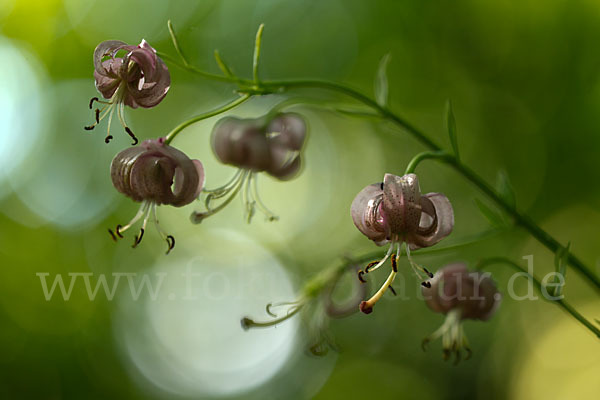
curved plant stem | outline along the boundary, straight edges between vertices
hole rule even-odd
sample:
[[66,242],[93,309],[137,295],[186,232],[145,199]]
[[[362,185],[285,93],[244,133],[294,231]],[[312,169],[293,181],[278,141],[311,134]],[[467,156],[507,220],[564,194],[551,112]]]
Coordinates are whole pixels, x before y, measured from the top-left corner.
[[[230,104],[231,108],[226,106],[204,115],[199,116],[175,128],[167,137],[176,135],[179,131],[191,123],[217,114],[234,107],[253,95],[265,94],[293,89],[310,88],[326,90],[342,94],[362,103],[373,110],[377,115],[393,123],[410,134],[433,153],[441,153],[445,151],[424,133],[392,111],[387,106],[381,105],[375,100],[357,90],[343,84],[321,80],[284,80],[260,81],[258,86],[256,81],[232,76],[219,75],[206,72],[188,64],[184,65],[175,61],[170,57],[161,53],[157,53],[162,57],[180,67],[208,79],[237,84],[240,92],[245,93],[245,96]],[[498,207],[513,218],[516,224],[524,229],[543,245],[554,253],[565,248],[556,239],[540,227],[527,215],[520,211],[512,204],[508,202],[490,185],[480,176],[469,167],[449,152],[442,159],[455,170],[477,187],[487,196],[496,203]],[[590,282],[596,291],[600,292],[600,278],[593,273],[582,261],[571,252],[567,252],[567,262]]]
[[249,94],[245,94],[240,97],[214,110],[204,113],[185,121],[176,127],[170,132],[166,136],[165,140],[165,144],[169,144],[177,135],[181,131],[188,126],[194,123],[211,117],[222,113],[236,107],[244,102],[252,96]]
[[543,287],[542,283],[537,278],[533,276],[524,268],[520,265],[509,259],[504,257],[494,257],[481,260],[477,265],[477,269],[482,269],[489,265],[498,264],[505,264],[520,272],[527,274],[532,280],[544,298],[548,301],[556,304],[587,328],[600,339],[600,329],[594,325],[572,307],[569,303],[564,300],[564,296],[560,299],[555,299],[557,300],[547,298],[542,291]]
[[418,164],[427,159],[436,159],[442,161],[448,160],[453,161],[454,157],[444,151],[426,151],[428,152],[423,152],[416,155],[409,163],[406,169],[404,175],[414,173]]

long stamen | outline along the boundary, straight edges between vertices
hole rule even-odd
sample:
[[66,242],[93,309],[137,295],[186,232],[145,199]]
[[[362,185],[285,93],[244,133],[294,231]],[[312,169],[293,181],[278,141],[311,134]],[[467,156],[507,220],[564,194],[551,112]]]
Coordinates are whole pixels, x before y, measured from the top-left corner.
[[252,183],[252,196],[255,201],[257,206],[262,213],[266,216],[269,221],[274,221],[280,218],[267,208],[262,201],[259,195],[257,184],[257,177],[253,174],[251,175]]
[[433,274],[426,268],[415,262],[413,260],[410,254],[410,249],[408,244],[406,244],[406,252],[409,263],[418,279],[422,281],[422,286],[427,287],[432,287],[428,279],[433,278]]
[[132,139],[133,141],[132,145],[134,145],[138,144],[138,140],[129,127],[128,127],[124,117],[124,103],[120,102],[117,110],[117,114],[120,122],[123,127],[127,133]]
[[150,204],[149,202],[143,202],[136,214],[128,224],[123,227],[121,225],[117,225],[115,232],[116,232],[116,236],[114,232],[110,229],[108,230],[112,237],[116,240],[116,237],[123,238],[122,233],[129,229],[135,223],[146,213],[148,208]]
[[375,271],[385,263],[392,253],[393,251],[394,243],[392,242],[384,258],[377,262],[373,262],[368,265],[365,269],[365,273],[369,273]]
[[161,235],[162,239],[166,241],[168,245],[168,249],[165,254],[169,254],[172,249],[174,248],[175,244],[175,240],[173,236],[167,234],[162,228],[159,223],[157,215],[157,206],[154,202],[151,207],[152,207],[152,213],[155,226],[160,235]]
[[110,131],[112,120],[112,119],[114,112],[114,105],[111,105],[107,111],[108,113],[109,111],[109,117],[107,127],[107,135],[105,138],[105,143],[107,143],[108,144],[113,137],[114,136],[110,135]]
[[93,130],[104,118],[112,109],[114,104],[106,102],[102,102],[106,104],[101,108],[95,110],[95,121],[92,125],[86,126],[83,128],[86,130]]
[[140,233],[135,238],[134,245],[133,243],[132,248],[134,248],[138,246],[141,241],[143,237],[144,233],[146,229],[147,223],[150,217],[151,211],[150,202],[147,208],[146,214],[143,221],[142,226],[140,229]]
[[211,211],[210,203],[214,200],[222,198],[231,193],[231,191],[240,185],[242,185],[246,176],[246,171],[241,169],[237,172],[241,172],[240,174],[236,174],[233,179],[225,184],[226,185],[211,191],[207,190],[208,195],[204,201],[204,205],[207,211]]
[[[275,318],[278,316],[270,310],[274,309],[273,308],[285,306],[298,306],[304,302],[304,300],[299,300],[289,302],[269,303],[266,306],[266,312],[270,315]],[[291,307],[286,314],[289,314],[293,307]]]
[[288,319],[293,316],[302,309],[305,303],[302,303],[292,308],[291,308],[287,314],[279,318],[270,321],[262,322],[258,322],[251,319],[247,317],[242,318],[241,323],[243,329],[247,330],[252,327],[269,327],[275,325]]
[[247,223],[250,223],[253,216],[255,212],[255,203],[252,199],[250,193],[250,186],[252,178],[254,174],[253,172],[249,172],[247,178],[244,182],[244,186],[242,190],[242,194],[241,198],[243,206],[245,211],[246,219]]
[[[392,270],[388,277],[384,283],[381,287],[369,300],[361,302],[359,308],[363,313],[368,314],[373,311],[373,307],[381,298],[385,292],[392,284],[397,274],[397,271]],[[396,257],[396,254],[393,254],[392,257]]]
[[200,223],[204,219],[218,212],[228,205],[236,196],[242,187],[244,183],[246,177],[249,171],[243,171],[241,177],[237,180],[236,185],[230,192],[229,195],[220,205],[213,209],[210,208],[210,202],[208,198],[205,202],[206,207],[208,211],[202,212],[193,212],[191,216],[192,223]]
[[215,189],[203,189],[202,192],[213,194],[212,199],[217,199],[223,196],[229,192],[230,189],[236,185],[239,178],[243,171],[243,169],[239,168],[230,180],[222,186]]

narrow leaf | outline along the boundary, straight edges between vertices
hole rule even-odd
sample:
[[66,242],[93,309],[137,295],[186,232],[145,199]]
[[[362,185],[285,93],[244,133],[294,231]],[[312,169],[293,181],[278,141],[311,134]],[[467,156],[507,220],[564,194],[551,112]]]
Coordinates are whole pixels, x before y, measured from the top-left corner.
[[500,170],[497,175],[496,189],[503,200],[509,205],[514,208],[516,204],[516,199],[513,187],[509,179],[507,174],[505,170]]
[[233,77],[234,76],[231,70],[225,63],[221,57],[219,52],[216,48],[214,51],[214,56],[218,66],[225,75],[229,77]]
[[457,159],[460,159],[459,152],[457,137],[456,127],[456,123],[452,107],[451,102],[452,101],[448,100],[446,106],[446,123],[450,141],[455,155]]
[[386,107],[388,103],[389,92],[388,88],[387,67],[391,57],[390,53],[387,53],[381,58],[378,69],[375,81],[374,86],[375,97],[378,104],[383,107]]
[[503,228],[507,225],[505,221],[500,213],[494,210],[489,207],[479,199],[475,198],[474,201],[476,205],[482,214],[494,228]]

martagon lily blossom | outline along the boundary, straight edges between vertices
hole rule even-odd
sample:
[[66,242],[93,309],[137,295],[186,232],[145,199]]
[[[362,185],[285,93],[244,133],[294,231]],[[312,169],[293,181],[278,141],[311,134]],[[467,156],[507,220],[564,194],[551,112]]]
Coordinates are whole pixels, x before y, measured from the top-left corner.
[[446,314],[446,319],[442,326],[432,334],[423,340],[423,349],[431,341],[443,337],[443,356],[446,361],[453,352],[456,357],[456,362],[460,361],[462,349],[466,350],[468,359],[471,354],[468,341],[464,332],[462,324],[463,320],[468,319],[485,321],[492,317],[499,307],[502,297],[491,278],[489,273],[470,272],[464,263],[454,263],[446,266],[437,271],[431,282],[431,287],[422,287],[422,293],[428,307],[435,312]]
[[[170,74],[165,64],[157,55],[155,50],[144,40],[137,46],[129,45],[120,41],[111,40],[100,43],[96,48],[93,55],[95,84],[97,89],[107,101],[99,100],[96,96],[90,100],[89,106],[91,110],[95,102],[103,104],[102,108],[95,108],[95,122],[91,125],[84,128],[91,131],[108,115],[107,135],[104,142],[108,143],[111,139],[110,127],[115,109],[120,123],[133,140],[133,146],[139,142],[127,124],[124,117],[124,106],[150,108],[156,106],[166,95],[170,87]],[[122,57],[115,57],[121,50],[127,53]]]
[[409,263],[418,277],[423,280],[422,285],[427,288],[430,284],[426,279],[434,277],[428,270],[413,261],[410,254],[411,250],[432,246],[451,233],[454,223],[453,208],[444,194],[434,193],[421,194],[417,176],[413,174],[398,176],[386,173],[382,183],[373,184],[366,187],[356,196],[351,206],[351,213],[354,224],[362,233],[379,246],[389,245],[388,252],[382,260],[371,263],[363,270],[359,271],[359,279],[364,282],[364,275],[376,270],[391,258],[392,271],[380,289],[368,300],[360,303],[360,310],[367,314],[371,312],[375,304],[391,286],[397,274],[397,262],[402,250],[400,246],[404,245]]
[[164,143],[164,137],[154,140],[145,140],[140,145],[126,149],[117,154],[111,164],[111,177],[113,184],[117,190],[136,201],[142,203],[138,212],[132,220],[125,226],[117,225],[115,231],[108,229],[113,239],[122,238],[122,234],[143,217],[143,221],[140,233],[136,236],[133,247],[139,244],[144,234],[148,220],[152,216],[156,227],[162,238],[167,241],[168,247],[167,254],[172,250],[175,244],[174,237],[165,233],[159,224],[156,212],[157,206],[165,204],[180,207],[189,204],[197,198],[202,189],[204,182],[204,172],[202,164],[197,160],[191,160],[181,151]]
[[[279,218],[264,205],[258,193],[257,182],[257,173],[264,172],[279,180],[285,181],[294,178],[301,170],[301,152],[306,136],[306,124],[300,115],[293,113],[279,113],[254,119],[241,119],[234,117],[225,117],[216,124],[212,132],[211,145],[216,157],[223,163],[239,168],[231,180],[222,186],[211,190],[204,190],[207,194],[205,202],[206,211],[193,213],[191,217],[192,222],[199,223],[222,209],[240,193],[245,207],[246,218],[249,223],[257,207],[271,222]],[[219,205],[213,208],[211,203],[219,199],[224,199]]]

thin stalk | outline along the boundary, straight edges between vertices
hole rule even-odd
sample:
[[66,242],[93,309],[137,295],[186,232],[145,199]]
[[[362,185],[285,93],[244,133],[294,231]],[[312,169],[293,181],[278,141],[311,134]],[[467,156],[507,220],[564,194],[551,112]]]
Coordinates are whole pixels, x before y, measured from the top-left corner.
[[165,144],[169,144],[177,135],[177,134],[190,125],[194,123],[211,117],[222,113],[234,108],[249,99],[252,96],[249,94],[245,94],[240,97],[214,110],[204,113],[185,121],[176,127],[170,132],[166,136],[165,140]]
[[527,274],[532,280],[544,299],[552,303],[554,303],[561,308],[588,329],[600,339],[600,330],[577,311],[563,298],[554,300],[555,299],[547,299],[542,291],[543,285],[537,278],[530,274],[527,269],[524,268],[520,265],[508,258],[502,257],[492,257],[480,261],[477,266],[477,269],[482,269],[489,265],[498,264],[505,264],[520,272]]

